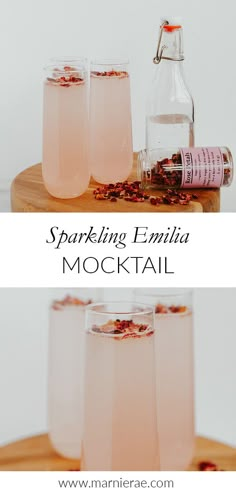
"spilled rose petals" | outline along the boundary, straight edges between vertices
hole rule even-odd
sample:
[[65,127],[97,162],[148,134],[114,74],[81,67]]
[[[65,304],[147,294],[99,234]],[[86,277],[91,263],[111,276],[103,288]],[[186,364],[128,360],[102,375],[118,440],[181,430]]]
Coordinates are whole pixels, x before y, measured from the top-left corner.
[[122,199],[129,202],[141,203],[149,201],[151,205],[157,206],[162,204],[175,205],[188,205],[190,201],[198,199],[198,197],[196,194],[184,193],[175,189],[168,189],[165,194],[163,194],[160,196],[151,196],[141,189],[141,182],[137,181],[131,182],[126,181],[113,184],[112,183],[98,187],[92,192],[96,200],[104,200],[117,201],[118,199]]
[[199,471],[223,471],[222,469],[218,468],[218,466],[214,463],[210,461],[201,461],[203,462],[199,462],[198,467]]

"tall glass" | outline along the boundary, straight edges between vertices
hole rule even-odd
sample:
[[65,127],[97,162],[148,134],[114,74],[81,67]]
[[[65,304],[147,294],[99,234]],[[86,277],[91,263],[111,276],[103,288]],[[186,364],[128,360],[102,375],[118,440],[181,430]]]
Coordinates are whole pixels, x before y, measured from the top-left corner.
[[43,154],[42,171],[44,183],[47,190],[52,196],[65,199],[79,196],[85,192],[88,186],[90,177],[88,158],[88,88],[87,65],[86,59],[77,59],[67,58],[53,60],[45,69],[44,94],[43,129]]
[[157,393],[158,432],[160,451],[160,464],[161,470],[186,470],[192,459],[194,447],[194,391],[193,368],[193,320],[191,292],[182,291],[174,293],[168,290],[161,293],[156,289],[141,289],[136,291],[136,299],[141,302],[154,305],[155,311],[155,334]]
[[49,363],[48,380],[49,384],[48,401],[48,409],[49,437],[56,451],[62,455],[69,458],[80,458],[81,454],[82,418],[83,406],[83,386],[85,323],[85,310],[88,304],[92,302],[98,301],[98,290],[82,289],[78,291],[76,296],[67,296],[61,300],[54,300],[50,308],[49,337]]
[[159,470],[156,408],[155,363],[154,349],[153,309],[125,302],[118,302],[93,305],[87,310],[85,389],[84,429],[83,436],[81,470],[93,470],[110,471],[121,470],[131,471],[142,470]]
[[104,60],[102,61],[92,61],[91,66],[90,89],[90,162],[91,172],[94,179],[100,183],[113,183],[126,180],[131,172],[133,159],[132,140],[131,110],[130,91],[130,79],[128,71],[128,62],[113,60]]

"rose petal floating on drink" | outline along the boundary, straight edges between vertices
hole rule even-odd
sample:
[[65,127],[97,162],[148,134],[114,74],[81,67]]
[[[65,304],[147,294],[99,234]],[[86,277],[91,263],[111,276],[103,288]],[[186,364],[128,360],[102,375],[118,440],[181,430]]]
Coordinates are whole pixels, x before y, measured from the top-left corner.
[[135,323],[131,320],[121,320],[109,320],[104,324],[99,326],[97,325],[93,325],[90,332],[103,334],[105,336],[113,336],[117,339],[135,338],[139,338],[145,336],[150,336],[155,332],[148,325],[144,324],[139,324]]
[[159,314],[174,313],[184,313],[188,311],[188,308],[185,306],[181,306],[173,305],[169,306],[158,303],[155,307],[155,313]]
[[120,78],[129,77],[129,75],[127,71],[120,71],[113,70],[109,71],[105,71],[101,72],[97,71],[91,71],[91,77],[118,77]]
[[52,75],[53,76],[47,77],[47,82],[50,84],[59,85],[64,87],[68,87],[71,85],[76,85],[81,84],[85,82],[85,80],[77,70],[75,67],[66,66],[65,65],[63,69],[54,68],[52,71]]
[[88,305],[92,303],[92,300],[82,300],[76,297],[73,297],[69,295],[67,295],[61,300],[55,300],[52,304],[52,308],[55,310],[61,310],[65,307],[70,306],[84,306]]

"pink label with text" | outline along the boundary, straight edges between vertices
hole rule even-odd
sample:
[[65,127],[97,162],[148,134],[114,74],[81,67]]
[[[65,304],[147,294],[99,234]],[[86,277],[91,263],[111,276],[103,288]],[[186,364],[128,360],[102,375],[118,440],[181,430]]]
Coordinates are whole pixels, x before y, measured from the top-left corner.
[[216,147],[206,147],[200,148],[182,148],[180,149],[182,160],[183,169],[182,174],[182,179],[181,188],[200,188],[204,187],[209,188],[218,188],[223,184],[224,176],[224,160],[220,148]]

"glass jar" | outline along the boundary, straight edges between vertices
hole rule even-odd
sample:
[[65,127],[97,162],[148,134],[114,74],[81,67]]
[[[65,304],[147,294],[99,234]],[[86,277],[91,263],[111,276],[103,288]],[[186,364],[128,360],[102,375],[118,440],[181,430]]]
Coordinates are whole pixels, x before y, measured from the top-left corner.
[[88,90],[87,61],[83,58],[64,58],[62,59],[53,59],[45,69],[44,94],[43,125],[43,150],[42,171],[44,183],[47,190],[54,197],[66,199],[76,197],[82,195],[88,187],[90,176],[88,160]]
[[159,441],[160,469],[172,471],[177,470],[186,470],[191,462],[193,454],[195,437],[194,428],[194,399],[193,326],[192,291],[175,290],[142,289],[135,290],[135,299],[143,303],[154,306],[155,318],[154,317],[155,333],[157,404],[158,434]]
[[198,147],[194,148],[182,148],[143,150],[138,153],[138,178],[141,182],[142,188],[157,189],[170,188],[174,189],[185,188],[218,188],[222,186],[230,186],[233,179],[233,159],[230,150],[226,147]]
[[122,471],[159,470],[156,407],[155,364],[154,347],[153,308],[132,303],[122,302],[111,302],[97,305],[92,305],[87,309],[86,344],[84,429],[83,436],[81,469],[97,471],[118,470]]
[[115,183],[126,180],[131,173],[133,161],[132,136],[131,111],[130,86],[130,79],[127,61],[112,59],[110,60],[96,60],[91,62],[90,83],[90,116],[89,120],[90,134],[90,142],[89,147],[91,174],[96,181],[103,184]]
[[48,380],[49,385],[48,394],[48,410],[49,436],[53,446],[57,452],[66,457],[71,458],[79,459],[81,454],[82,419],[83,405],[83,385],[85,330],[85,310],[90,303],[100,300],[101,297],[100,290],[90,289],[81,289],[72,293],[77,296],[67,296],[62,299],[53,301],[50,310],[49,333],[49,347]]

